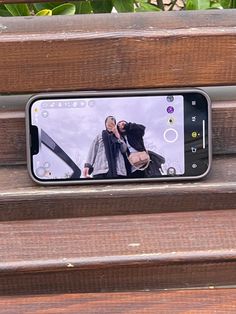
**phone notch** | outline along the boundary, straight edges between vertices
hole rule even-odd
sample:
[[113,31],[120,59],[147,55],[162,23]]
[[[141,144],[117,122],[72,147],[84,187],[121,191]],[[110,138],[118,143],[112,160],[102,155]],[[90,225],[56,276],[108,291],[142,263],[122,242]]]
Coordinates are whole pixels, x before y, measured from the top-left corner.
[[31,155],[37,155],[39,152],[39,136],[38,127],[34,125],[33,124],[30,128],[30,133]]

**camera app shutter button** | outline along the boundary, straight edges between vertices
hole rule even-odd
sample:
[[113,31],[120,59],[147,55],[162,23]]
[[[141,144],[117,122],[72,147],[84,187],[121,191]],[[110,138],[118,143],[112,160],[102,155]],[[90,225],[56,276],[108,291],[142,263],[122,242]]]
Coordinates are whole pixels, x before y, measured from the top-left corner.
[[171,128],[167,129],[166,129],[163,136],[164,136],[165,141],[169,143],[174,143],[178,138],[178,133],[175,129]]

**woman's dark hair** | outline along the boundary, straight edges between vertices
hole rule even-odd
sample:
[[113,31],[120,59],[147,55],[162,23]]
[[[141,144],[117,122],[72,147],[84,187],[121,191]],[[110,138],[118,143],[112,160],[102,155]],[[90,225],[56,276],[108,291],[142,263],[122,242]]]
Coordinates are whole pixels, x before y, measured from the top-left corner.
[[121,132],[119,126],[120,121],[121,122],[125,122],[127,124],[129,123],[125,120],[121,120],[117,123],[117,127],[119,134]]
[[119,124],[121,122],[125,122],[126,124],[129,123],[125,120],[121,120],[116,124]]

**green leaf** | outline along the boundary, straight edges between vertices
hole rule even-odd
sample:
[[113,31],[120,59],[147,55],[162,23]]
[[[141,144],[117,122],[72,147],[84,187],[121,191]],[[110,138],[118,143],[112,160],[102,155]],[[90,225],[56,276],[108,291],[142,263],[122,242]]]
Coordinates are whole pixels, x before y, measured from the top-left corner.
[[115,8],[117,11],[118,12],[134,12],[134,1],[132,0],[113,0],[113,4]]
[[92,7],[90,3],[90,1],[77,1],[79,2],[74,2],[74,3],[76,7],[76,14],[88,14],[92,12]]
[[52,14],[52,10],[51,10],[46,9],[42,10],[38,12],[37,12],[36,16],[51,16]]
[[91,1],[91,5],[94,13],[109,13],[111,12],[113,7],[113,3],[112,0],[93,0],[95,1]]
[[30,15],[29,13],[28,6],[24,4],[23,5],[21,4],[6,4],[4,5],[8,12],[13,16],[19,16]]
[[213,2],[210,4],[210,8],[208,9],[223,9],[223,8],[219,2]]
[[187,0],[186,5],[186,9],[189,10],[202,10],[210,8],[210,0]]
[[230,8],[230,2],[232,1],[228,0],[220,0],[220,3],[222,7],[226,9]]
[[30,14],[30,12],[29,7],[25,4],[5,4],[6,9],[9,11],[12,16],[29,16]]
[[140,1],[140,6],[134,10],[137,12],[141,12],[154,11],[160,11],[162,10],[155,5],[148,3],[146,3],[142,1],[141,3]]
[[74,4],[70,3],[64,3],[66,4],[62,4],[52,9],[52,15],[74,15],[76,11],[76,8]]
[[0,16],[4,17],[5,16],[11,16],[10,12],[9,12],[3,4],[0,4]]
[[7,17],[11,16],[10,12],[9,11],[0,9],[0,16],[2,17],[6,17],[9,16]]
[[37,12],[45,9],[51,10],[56,7],[58,6],[58,2],[56,3],[50,2],[46,2],[44,3],[34,3],[33,5]]

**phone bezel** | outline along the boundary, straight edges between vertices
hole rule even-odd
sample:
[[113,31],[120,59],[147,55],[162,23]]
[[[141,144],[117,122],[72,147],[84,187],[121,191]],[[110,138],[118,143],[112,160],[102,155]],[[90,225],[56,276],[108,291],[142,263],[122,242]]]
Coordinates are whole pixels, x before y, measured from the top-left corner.
[[[212,126],[211,101],[209,95],[203,90],[196,88],[186,88],[182,89],[154,89],[124,90],[98,91],[65,92],[51,93],[44,93],[35,95],[30,98],[26,106],[26,140],[27,162],[28,171],[32,180],[41,185],[56,185],[79,184],[109,183],[148,182],[169,181],[190,180],[197,180],[205,177],[210,171],[212,163]],[[169,94],[185,94],[187,93],[197,93],[201,94],[206,98],[208,107],[208,168],[203,174],[195,176],[181,176],[149,178],[139,178],[117,179],[99,179],[95,180],[91,179],[75,180],[60,180],[52,181],[40,180],[34,175],[31,152],[31,143],[30,128],[31,124],[30,111],[32,105],[35,101],[43,99],[64,98],[100,97],[104,96],[108,97],[123,96],[121,97],[130,96],[145,96]]]

